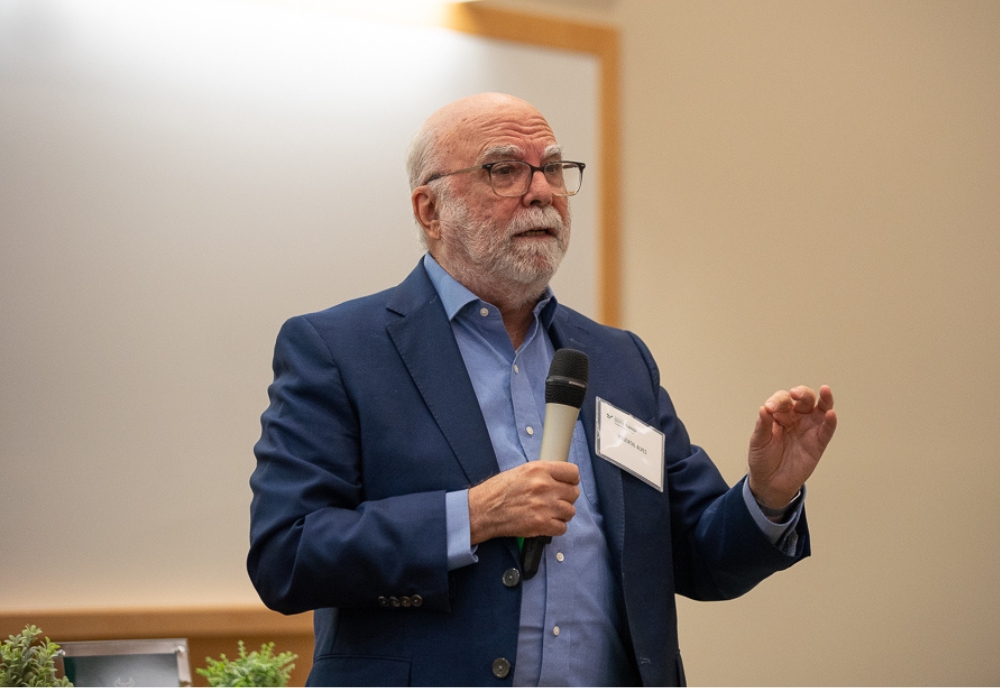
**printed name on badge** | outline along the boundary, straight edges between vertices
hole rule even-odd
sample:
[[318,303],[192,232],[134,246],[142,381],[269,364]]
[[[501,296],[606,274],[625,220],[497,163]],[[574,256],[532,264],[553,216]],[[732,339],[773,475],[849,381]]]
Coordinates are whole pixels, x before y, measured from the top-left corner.
[[597,409],[597,418],[595,431],[596,451],[598,455],[639,478],[662,492],[664,488],[664,434],[657,429],[640,421],[630,414],[615,407],[599,397],[596,399]]

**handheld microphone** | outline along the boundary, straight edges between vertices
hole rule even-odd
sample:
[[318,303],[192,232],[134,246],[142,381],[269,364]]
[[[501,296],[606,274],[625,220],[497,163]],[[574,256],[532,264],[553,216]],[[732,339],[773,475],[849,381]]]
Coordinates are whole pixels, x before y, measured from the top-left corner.
[[[567,461],[577,418],[586,393],[589,376],[589,358],[584,352],[565,348],[555,352],[546,380],[545,393],[546,402],[542,441],[539,460],[554,461]],[[522,575],[524,579],[530,579],[537,573],[544,546],[551,541],[551,536],[538,536],[525,539],[521,553]]]

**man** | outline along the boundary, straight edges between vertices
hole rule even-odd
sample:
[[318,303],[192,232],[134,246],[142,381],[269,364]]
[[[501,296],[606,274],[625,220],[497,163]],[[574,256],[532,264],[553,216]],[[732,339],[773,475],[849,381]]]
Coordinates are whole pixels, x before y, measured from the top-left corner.
[[[678,647],[674,593],[700,599],[732,598],[810,553],[801,492],[837,426],[831,390],[802,387],[774,393],[760,409],[750,443],[748,479],[730,489],[703,451],[689,443],[646,347],[631,333],[604,327],[559,304],[547,286],[569,244],[569,196],[578,190],[583,166],[566,160],[543,115],[525,102],[503,94],[482,94],[451,103],[430,117],[414,141],[409,160],[413,210],[429,253],[399,287],[286,322],[277,340],[272,385],[254,472],[249,574],[266,605],[287,614],[315,610],[316,647],[311,685],[552,685],[679,684],[685,681]],[[555,350],[567,346],[590,356],[590,382],[566,462],[537,461],[542,433],[545,378]],[[663,491],[598,455],[595,435],[597,403],[609,403],[635,426],[648,425],[663,433]],[[537,575],[527,578],[521,568],[518,539],[550,535]]]

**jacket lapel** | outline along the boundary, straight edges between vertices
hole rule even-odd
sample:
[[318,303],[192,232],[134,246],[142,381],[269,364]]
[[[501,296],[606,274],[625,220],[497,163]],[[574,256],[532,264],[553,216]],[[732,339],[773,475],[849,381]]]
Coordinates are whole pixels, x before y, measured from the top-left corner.
[[474,485],[499,472],[499,467],[478,401],[442,304],[422,265],[418,264],[405,281],[395,289],[388,303],[389,316],[387,331],[426,404],[464,470],[470,485]]

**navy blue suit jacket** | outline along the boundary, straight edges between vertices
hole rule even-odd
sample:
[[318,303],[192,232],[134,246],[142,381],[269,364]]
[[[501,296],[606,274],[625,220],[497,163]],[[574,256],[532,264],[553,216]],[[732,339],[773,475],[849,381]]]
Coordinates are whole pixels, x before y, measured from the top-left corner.
[[[476,564],[447,571],[445,492],[469,488],[500,471],[475,393],[439,298],[421,264],[398,287],[285,322],[276,345],[269,407],[262,417],[262,437],[254,449],[259,463],[252,477],[251,540],[247,569],[264,603],[284,614],[315,610],[316,651],[309,683],[327,685],[509,685],[514,672],[499,680],[492,671],[499,657],[515,664],[521,588],[504,586],[503,573],[519,565],[518,545],[512,537],[481,543]],[[676,629],[675,592],[697,599],[726,599],[744,593],[774,571],[786,568],[809,552],[805,518],[800,520],[797,553],[787,557],[766,539],[747,511],[739,485],[730,489],[705,453],[691,443],[660,383],[658,369],[645,345],[633,334],[604,326],[560,305],[549,332],[556,347],[572,347],[589,354],[591,377],[582,412],[610,551],[629,631],[624,641],[634,660],[632,681],[656,686],[684,683]],[[660,492],[593,454],[596,396],[665,432],[666,490]],[[387,604],[393,597],[409,606]]]

